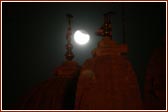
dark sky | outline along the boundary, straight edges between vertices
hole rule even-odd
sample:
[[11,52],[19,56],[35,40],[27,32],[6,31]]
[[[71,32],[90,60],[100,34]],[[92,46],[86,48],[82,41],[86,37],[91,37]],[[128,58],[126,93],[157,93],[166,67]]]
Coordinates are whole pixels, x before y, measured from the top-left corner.
[[31,3],[7,2],[3,2],[2,7],[2,26],[3,62],[3,72],[2,76],[3,80],[3,106],[8,107],[12,103],[16,102],[19,96],[23,94],[27,91],[33,86],[50,77],[54,75],[52,73],[55,68],[63,63],[65,59],[64,56],[65,52],[66,36],[66,31],[67,25],[66,14],[70,13],[74,16],[73,20],[72,25],[73,32],[78,29],[82,29],[86,31],[90,34],[91,38],[90,42],[84,46],[78,46],[72,39],[73,47],[74,45],[73,51],[75,55],[74,59],[81,65],[84,61],[92,56],[91,51],[96,47],[98,42],[102,37],[96,36],[95,33],[98,28],[103,24],[103,14],[107,12],[112,11],[115,13],[112,17],[112,24],[113,32],[112,30],[113,39],[119,43],[122,43],[123,31],[122,10],[122,6],[125,5],[125,31],[126,43],[128,44],[129,50],[128,56],[130,60],[137,75],[140,85],[141,89],[143,89],[143,82],[146,66],[147,64],[153,49],[161,45],[165,41],[166,33],[166,3],[162,2],[162,3],[155,2],[155,3],[149,2],[151,3],[119,3],[115,2],[103,3],[66,3],[68,2],[60,3],[56,2],[52,3]]

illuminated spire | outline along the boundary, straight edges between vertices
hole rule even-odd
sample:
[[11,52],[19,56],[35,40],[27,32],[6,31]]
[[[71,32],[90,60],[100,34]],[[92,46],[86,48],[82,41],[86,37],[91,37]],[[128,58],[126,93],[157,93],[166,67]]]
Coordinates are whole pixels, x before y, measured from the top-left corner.
[[72,51],[73,45],[72,47],[71,40],[71,34],[72,36],[71,27],[71,19],[74,17],[70,14],[67,14],[66,16],[68,20],[68,26],[66,36],[67,43],[66,46],[66,50],[67,50],[65,54],[65,58],[69,61],[71,61],[74,57],[74,55]]

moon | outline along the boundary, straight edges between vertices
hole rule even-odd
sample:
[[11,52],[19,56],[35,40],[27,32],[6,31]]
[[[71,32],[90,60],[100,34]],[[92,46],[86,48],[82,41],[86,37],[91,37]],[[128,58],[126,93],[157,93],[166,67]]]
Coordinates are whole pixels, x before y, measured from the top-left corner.
[[90,38],[90,35],[86,32],[81,30],[77,30],[74,34],[74,39],[76,43],[80,45],[84,45],[89,42]]

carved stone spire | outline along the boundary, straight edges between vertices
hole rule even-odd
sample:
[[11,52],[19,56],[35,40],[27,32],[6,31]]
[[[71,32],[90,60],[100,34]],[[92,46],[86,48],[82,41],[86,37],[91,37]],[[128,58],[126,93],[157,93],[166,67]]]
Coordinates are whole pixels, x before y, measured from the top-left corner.
[[105,13],[104,16],[104,23],[101,28],[98,29],[97,34],[104,37],[108,37],[111,38],[112,36],[112,28],[111,19],[111,15],[114,13],[111,12],[107,12],[109,13]]
[[125,56],[128,50],[128,48],[126,44],[119,44],[112,39],[112,31],[111,16],[114,13],[112,12],[107,12],[109,13],[105,13],[104,16],[104,22],[102,26],[100,26],[102,27],[98,29],[97,34],[103,37],[101,41],[98,44],[97,48],[96,48],[92,51],[92,55],[95,57],[96,56],[109,55],[118,56],[116,55],[121,55]]
[[73,16],[69,14],[65,15],[67,16],[68,22],[68,26],[66,36],[67,43],[66,46],[66,50],[67,50],[65,54],[65,58],[69,61],[71,61],[74,57],[74,55],[72,51],[73,45],[72,47],[71,40],[71,34],[72,36],[71,27],[71,20],[73,17]]
[[[74,17],[70,14],[68,14],[66,15],[68,22],[68,26],[66,34],[66,41],[67,39],[66,47],[66,51],[65,56],[64,54],[66,60],[64,61],[62,65],[58,67],[54,70],[54,74],[60,78],[60,77],[65,78],[76,78],[77,74],[78,75],[80,68],[80,67],[76,61],[72,60],[74,57],[74,55],[72,51],[73,45],[72,47],[71,40],[71,34],[72,36],[71,27],[71,19]],[[68,98],[67,100],[69,100]]]

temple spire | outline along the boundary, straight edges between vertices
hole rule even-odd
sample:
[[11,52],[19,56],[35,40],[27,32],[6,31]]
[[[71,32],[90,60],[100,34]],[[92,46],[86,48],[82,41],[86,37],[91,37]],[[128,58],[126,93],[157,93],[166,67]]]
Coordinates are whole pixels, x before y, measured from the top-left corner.
[[98,29],[97,33],[98,35],[111,38],[112,36],[112,29],[111,18],[111,14],[112,16],[113,12],[107,12],[109,13],[105,13],[104,16],[104,23],[100,29]]
[[109,12],[107,13],[105,13],[104,16],[104,36],[111,37],[112,35],[112,30],[111,19],[110,21],[111,17],[111,14],[113,13]]
[[71,40],[71,34],[72,36],[71,27],[71,19],[74,17],[70,14],[67,14],[66,16],[68,20],[68,26],[66,36],[67,43],[66,46],[66,50],[67,50],[65,54],[65,56],[66,60],[71,61],[74,57],[74,55],[72,51],[73,45],[72,47]]

